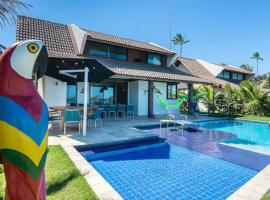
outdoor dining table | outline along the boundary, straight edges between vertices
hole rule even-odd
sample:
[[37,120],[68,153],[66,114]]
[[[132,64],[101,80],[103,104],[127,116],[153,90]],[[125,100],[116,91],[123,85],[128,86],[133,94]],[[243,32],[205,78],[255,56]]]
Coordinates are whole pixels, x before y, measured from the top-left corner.
[[[81,113],[83,113],[84,107],[82,106],[67,106],[69,107],[65,106],[58,106],[54,107],[51,107],[51,109],[55,111],[60,113],[60,119],[61,117],[60,124],[60,128],[62,132],[64,129],[64,110],[68,109],[70,110],[75,109],[73,110],[79,109]],[[93,110],[89,110],[91,111],[87,113],[89,114],[93,113]]]

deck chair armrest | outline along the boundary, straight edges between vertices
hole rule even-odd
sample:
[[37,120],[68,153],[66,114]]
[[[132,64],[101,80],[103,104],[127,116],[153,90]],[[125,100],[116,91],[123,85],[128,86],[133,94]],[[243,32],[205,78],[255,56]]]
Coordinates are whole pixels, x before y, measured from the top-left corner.
[[179,115],[182,117],[186,120],[188,119],[186,115]]
[[169,115],[168,114],[167,119],[171,120],[175,120],[175,119],[174,115]]

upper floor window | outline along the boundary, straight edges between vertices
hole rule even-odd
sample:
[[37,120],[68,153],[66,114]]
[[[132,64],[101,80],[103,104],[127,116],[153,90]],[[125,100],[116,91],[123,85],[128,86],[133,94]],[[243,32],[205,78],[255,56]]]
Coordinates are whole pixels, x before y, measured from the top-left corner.
[[175,83],[167,83],[167,99],[177,99],[177,84]]
[[222,71],[218,76],[219,78],[230,79],[230,72],[226,71]]
[[236,73],[232,73],[232,79],[237,80],[238,80],[238,74]]
[[148,53],[148,57],[147,62],[149,64],[157,65],[161,65],[162,64],[161,59],[161,55],[159,54],[152,53]]
[[115,59],[123,60],[127,60],[127,49],[123,47],[113,46],[110,45],[109,48],[109,57]]
[[90,45],[90,55],[93,56],[105,57],[110,58],[122,60],[127,60],[127,49],[123,47],[116,46],[102,43],[95,42],[91,42]]
[[238,74],[238,80],[241,81],[245,78],[244,77],[243,74]]
[[107,57],[108,57],[108,45],[106,44],[99,43],[95,42],[91,42],[90,47],[90,55],[92,56]]
[[232,79],[235,80],[237,80],[242,81],[244,77],[243,74],[239,73],[233,73],[232,75]]

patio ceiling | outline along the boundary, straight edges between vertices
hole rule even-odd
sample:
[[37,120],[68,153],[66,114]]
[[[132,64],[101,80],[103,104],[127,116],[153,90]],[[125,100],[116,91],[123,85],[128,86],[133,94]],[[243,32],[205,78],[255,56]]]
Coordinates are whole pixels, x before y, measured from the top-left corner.
[[99,82],[110,77],[110,76],[114,75],[114,73],[95,60],[93,59],[89,59],[69,58],[49,58],[48,68],[47,71],[46,75],[55,78],[64,82],[83,82],[84,80],[84,74],[82,73],[72,73],[72,74],[77,76],[77,78],[73,78],[69,76],[62,74],[58,73],[62,70],[74,70],[83,69],[86,67],[90,68],[89,69],[89,81],[94,82]]
[[73,78],[69,76],[60,73],[60,71],[65,70],[74,70],[83,69],[88,66],[89,70],[89,80],[92,82],[100,82],[110,78],[115,79],[119,78],[125,80],[151,80],[155,81],[178,82],[210,84],[213,83],[209,80],[205,80],[192,75],[187,74],[176,69],[175,67],[157,66],[141,63],[134,63],[112,59],[100,58],[96,58],[88,56],[83,56],[75,55],[71,57],[70,55],[60,56],[50,55],[49,61],[48,68],[46,75],[55,78],[64,82],[84,82],[84,77],[82,73],[71,73],[77,76],[77,78]]

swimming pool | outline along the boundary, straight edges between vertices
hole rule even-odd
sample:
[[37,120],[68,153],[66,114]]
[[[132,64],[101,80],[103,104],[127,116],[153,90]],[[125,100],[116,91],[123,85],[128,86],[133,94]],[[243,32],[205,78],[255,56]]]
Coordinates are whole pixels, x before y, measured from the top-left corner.
[[119,193],[125,199],[143,199],[163,199],[225,199],[255,175],[257,174],[257,171],[228,162],[172,144],[164,142],[158,142],[157,144],[143,145],[135,147],[120,149],[115,149],[111,151],[107,150],[103,152],[93,153],[93,151],[83,151],[81,153],[88,161]]
[[268,124],[267,123],[255,122],[248,121],[234,120],[208,120],[210,121],[205,121],[197,122],[201,127],[208,128],[208,129],[221,131],[234,134],[236,135],[236,137],[228,139],[229,140],[224,141],[224,143],[237,145],[248,146],[253,146],[257,148],[261,147],[270,151],[270,128]]

